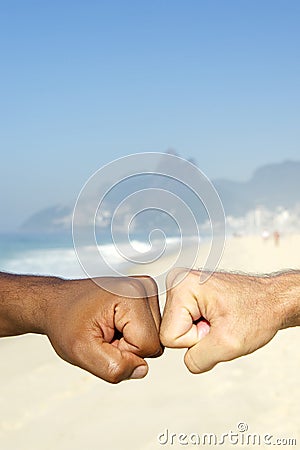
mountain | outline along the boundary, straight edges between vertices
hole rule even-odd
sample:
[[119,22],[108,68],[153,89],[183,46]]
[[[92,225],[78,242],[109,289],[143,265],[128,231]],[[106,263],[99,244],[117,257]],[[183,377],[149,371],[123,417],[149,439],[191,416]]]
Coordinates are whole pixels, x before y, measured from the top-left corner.
[[56,232],[69,231],[71,227],[72,213],[73,209],[69,206],[64,205],[55,205],[42,210],[32,215],[23,223],[21,227],[21,231],[28,232],[42,232],[51,233]]
[[[176,198],[164,197],[164,192],[169,191],[186,203],[193,212],[198,223],[203,223],[208,217],[205,208],[199,204],[199,199],[182,184],[157,173],[167,173],[171,169],[180,176],[183,170],[188,170],[184,164],[179,163],[172,168],[166,166],[169,162],[162,158],[152,174],[130,177],[110,190],[105,197],[101,213],[97,218],[97,225],[104,230],[110,228],[111,219],[117,207],[121,205],[115,218],[115,222],[120,231],[126,231],[127,223],[133,213],[149,203],[165,206],[166,210],[170,211],[179,222],[186,219],[186,210],[180,206]],[[300,162],[294,161],[286,161],[276,164],[271,164],[258,168],[247,182],[240,182],[223,179],[214,180],[213,183],[222,201],[227,216],[239,217],[244,216],[250,211],[261,208],[273,211],[277,208],[293,209],[300,205]],[[73,205],[57,205],[38,212],[30,217],[23,224],[22,231],[35,232],[61,232],[70,230],[73,210]],[[164,229],[171,230],[175,226],[168,214],[147,211],[149,212],[137,215],[135,224],[138,229],[152,229],[160,226]],[[146,192],[141,196],[129,197],[140,190],[149,188],[161,190]],[[85,206],[86,216],[92,215],[91,206],[88,200]],[[185,173],[185,179],[192,180],[195,175],[192,170],[191,173]],[[128,204],[128,199],[132,198],[132,202]],[[95,194],[97,197],[97,188]]]
[[226,180],[215,180],[214,184],[218,192],[223,203],[226,214],[240,216],[258,207],[264,207],[271,210],[280,206],[288,209],[293,208],[300,203],[300,162],[292,161],[286,161],[278,164],[270,164],[262,167],[256,170],[250,180],[246,182],[237,182]]

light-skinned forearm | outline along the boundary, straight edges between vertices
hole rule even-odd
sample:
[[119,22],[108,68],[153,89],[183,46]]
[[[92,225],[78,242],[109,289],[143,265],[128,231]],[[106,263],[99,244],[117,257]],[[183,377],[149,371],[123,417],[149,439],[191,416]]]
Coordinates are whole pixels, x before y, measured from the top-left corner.
[[300,325],[300,271],[290,271],[284,272],[269,277],[268,288],[269,293],[280,307],[281,321],[281,329]]

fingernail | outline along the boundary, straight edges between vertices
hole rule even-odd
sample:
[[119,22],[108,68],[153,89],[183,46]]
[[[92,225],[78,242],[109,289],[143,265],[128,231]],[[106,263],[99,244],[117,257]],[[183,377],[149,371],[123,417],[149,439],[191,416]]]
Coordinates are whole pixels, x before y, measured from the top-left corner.
[[142,378],[147,374],[148,370],[147,366],[143,365],[135,368],[130,377],[130,379],[138,379]]
[[197,325],[198,339],[200,340],[206,336],[209,333],[210,329],[210,324],[205,320],[201,320]]

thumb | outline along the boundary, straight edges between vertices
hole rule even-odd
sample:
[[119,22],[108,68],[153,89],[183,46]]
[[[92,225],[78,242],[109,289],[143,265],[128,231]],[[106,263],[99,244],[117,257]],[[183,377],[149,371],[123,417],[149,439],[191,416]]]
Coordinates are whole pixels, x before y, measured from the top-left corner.
[[148,366],[145,360],[134,354],[126,350],[122,350],[98,337],[98,339],[92,342],[89,346],[85,346],[83,355],[78,357],[76,365],[88,371],[98,377],[104,380],[114,384],[127,379],[135,379],[145,377],[148,371]]
[[236,357],[237,347],[234,342],[219,335],[219,334],[212,326],[208,334],[196,344],[187,350],[184,359],[185,364],[191,373],[197,374],[211,370],[217,363],[224,361],[228,361]]

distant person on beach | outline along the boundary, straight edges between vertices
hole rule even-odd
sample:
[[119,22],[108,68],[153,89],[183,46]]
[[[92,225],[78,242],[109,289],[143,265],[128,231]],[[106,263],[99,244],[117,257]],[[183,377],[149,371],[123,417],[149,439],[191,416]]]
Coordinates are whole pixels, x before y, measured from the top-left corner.
[[[13,275],[0,272],[0,337],[18,335],[28,333],[37,333],[47,335],[56,353],[66,361],[80,367],[109,382],[116,383],[126,379],[143,378],[149,370],[144,357],[159,357],[163,352],[159,339],[160,314],[158,304],[157,287],[155,281],[149,277],[131,277],[94,279],[101,282],[101,287],[91,279],[75,280],[68,280],[52,277]],[[118,291],[118,295],[110,293]]]
[[273,236],[275,246],[278,246],[279,245],[280,237],[280,233],[278,231],[274,231]]
[[300,271],[292,271],[265,276],[253,276],[222,272],[213,273],[205,283],[200,284],[199,279],[200,272],[181,269],[172,269],[167,278],[167,299],[162,321],[160,336],[162,344],[171,348],[188,348],[185,357],[185,364],[192,373],[202,373],[210,370],[219,362],[228,361],[253,352],[268,343],[279,330],[300,325]]

